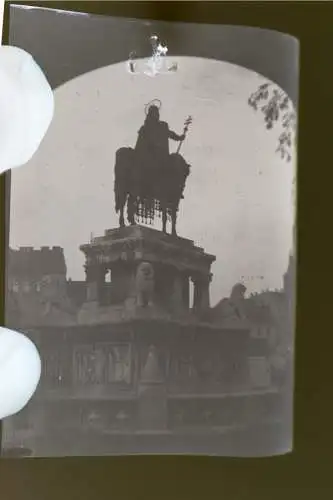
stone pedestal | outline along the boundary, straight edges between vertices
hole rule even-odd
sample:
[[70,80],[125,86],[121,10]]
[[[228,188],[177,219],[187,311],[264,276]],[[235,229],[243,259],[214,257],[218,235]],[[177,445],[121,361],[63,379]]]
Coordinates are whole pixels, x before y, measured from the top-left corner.
[[139,394],[139,425],[141,430],[152,431],[161,431],[167,429],[167,394],[164,376],[159,366],[158,354],[155,348],[151,346],[143,369],[140,377],[138,390]]
[[[117,310],[122,307],[127,315],[144,314],[149,315],[149,311],[156,313],[156,311],[170,315],[183,316],[190,313],[189,294],[189,279],[193,280],[195,284],[195,297],[194,310],[199,313],[209,307],[209,285],[211,264],[215,261],[215,257],[205,253],[203,249],[194,245],[193,241],[164,233],[144,226],[136,225],[106,231],[104,236],[95,238],[89,243],[80,247],[86,258],[85,264],[87,280],[87,302],[82,308],[87,309],[87,303],[94,309],[102,308],[110,310],[116,306]],[[144,282],[139,275],[142,269],[142,265],[153,269],[149,284]],[[104,282],[105,274],[111,270],[112,282],[107,284],[108,290],[107,296],[102,293],[106,286]],[[101,301],[101,297],[107,297],[107,300]],[[142,300],[142,296],[147,296],[147,300]]]
[[172,296],[172,311],[176,314],[181,314],[185,311],[189,309],[189,303],[184,294],[184,288],[187,286],[185,277],[182,272],[177,272],[174,277],[173,281]]

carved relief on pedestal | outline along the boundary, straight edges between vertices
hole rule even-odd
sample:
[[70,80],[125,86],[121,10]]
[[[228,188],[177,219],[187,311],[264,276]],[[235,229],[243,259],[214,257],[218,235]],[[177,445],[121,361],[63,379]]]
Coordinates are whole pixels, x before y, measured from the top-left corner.
[[165,381],[165,375],[161,366],[160,359],[160,353],[154,345],[151,345],[141,352],[142,356],[146,350],[147,356],[142,357],[142,365],[138,388],[139,393],[138,410],[140,427],[144,429],[155,430],[161,430],[166,428],[167,424],[167,395]]
[[109,343],[102,343],[94,345],[82,346],[75,348],[73,363],[73,381],[75,385],[91,386],[106,386],[110,384],[116,384],[129,387],[132,381],[131,364],[131,349],[129,344]]
[[52,388],[62,386],[64,383],[64,373],[65,369],[64,364],[61,360],[61,350],[49,349],[44,353],[42,367],[42,372],[43,376],[41,381],[43,385],[47,386]]
[[[195,307],[200,314],[209,308],[209,279],[210,267],[215,257],[205,253],[191,241],[180,238],[176,239],[154,230],[139,226],[130,226],[125,228],[107,231],[104,237],[95,238],[89,243],[80,247],[86,257],[87,293],[84,314],[80,312],[80,320],[92,322],[93,314],[100,320],[109,314],[115,320],[118,309],[122,309],[121,318],[151,315],[162,317],[189,318],[190,306],[190,275],[199,279],[196,289]],[[111,269],[112,280],[105,282],[105,271]]]
[[158,350],[153,344],[148,347],[146,347],[141,350],[141,359],[140,382],[143,383],[149,383],[162,382],[165,378],[165,368],[161,354]]
[[137,267],[135,283],[136,287],[136,296],[137,306],[142,307],[153,306],[154,302],[154,296],[155,282],[154,269],[152,265],[148,262],[141,262]]
[[215,377],[215,366],[213,357],[213,353],[207,354],[201,353],[195,357],[195,363],[196,371],[198,379],[201,383],[213,382]]

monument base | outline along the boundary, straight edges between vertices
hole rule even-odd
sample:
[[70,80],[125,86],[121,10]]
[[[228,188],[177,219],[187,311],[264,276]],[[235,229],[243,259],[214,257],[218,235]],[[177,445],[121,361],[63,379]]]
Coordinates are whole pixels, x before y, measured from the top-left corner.
[[[136,225],[105,231],[104,236],[95,238],[89,243],[80,247],[86,256],[87,298],[78,315],[78,323],[89,324],[96,322],[115,322],[139,317],[147,318],[151,317],[188,319],[194,313],[199,315],[209,308],[209,288],[211,276],[210,269],[215,257],[205,253],[201,247],[195,246],[193,241],[164,233],[144,226]],[[194,292],[193,304],[190,304],[190,283],[193,282]],[[111,273],[111,280],[106,284],[105,277],[107,273]]]

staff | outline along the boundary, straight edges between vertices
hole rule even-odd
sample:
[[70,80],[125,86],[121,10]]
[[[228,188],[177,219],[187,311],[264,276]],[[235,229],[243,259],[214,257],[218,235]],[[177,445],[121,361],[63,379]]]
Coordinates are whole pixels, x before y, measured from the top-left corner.
[[179,153],[182,145],[186,137],[186,135],[188,131],[189,127],[192,122],[192,116],[189,116],[185,121],[184,125],[183,134],[185,136],[184,140],[179,143],[177,150],[177,154]]

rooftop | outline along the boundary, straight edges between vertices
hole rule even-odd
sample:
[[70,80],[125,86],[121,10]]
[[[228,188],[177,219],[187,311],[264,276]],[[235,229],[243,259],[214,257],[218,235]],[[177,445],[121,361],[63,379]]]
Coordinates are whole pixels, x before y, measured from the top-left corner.
[[7,256],[7,264],[8,276],[21,279],[24,278],[31,280],[37,280],[43,276],[55,274],[58,275],[66,275],[67,271],[63,248],[59,246],[48,247],[44,246],[39,249],[27,246],[25,247],[20,247],[17,249],[9,249]]

